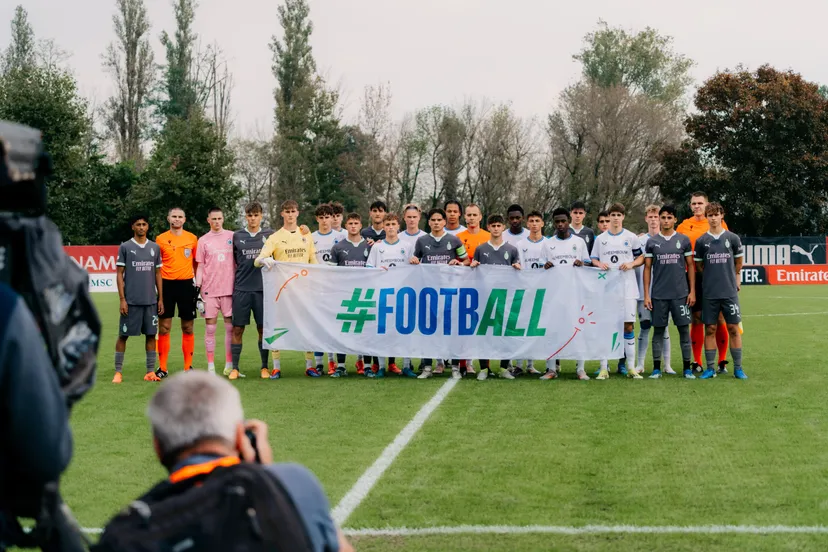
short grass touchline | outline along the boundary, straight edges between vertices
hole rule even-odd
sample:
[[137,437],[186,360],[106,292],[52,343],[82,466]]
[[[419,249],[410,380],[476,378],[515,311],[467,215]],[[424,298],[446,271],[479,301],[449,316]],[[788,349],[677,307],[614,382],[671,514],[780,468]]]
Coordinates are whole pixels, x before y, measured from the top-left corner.
[[787,317],[796,316],[819,315],[823,315],[828,314],[828,311],[816,311],[812,312],[785,313],[752,314],[742,315],[742,318],[765,317]]
[[456,384],[458,380],[451,378],[443,384],[434,396],[426,403],[383,451],[377,459],[360,477],[354,485],[343,497],[331,513],[332,517],[337,524],[341,526],[359,506],[383,474],[403,450]]
[[465,525],[451,527],[405,528],[407,527],[379,529],[343,529],[343,533],[349,536],[374,537],[387,537],[469,534],[553,534],[570,535],[619,533],[624,534],[760,534],[828,534],[828,526],[758,526],[726,525],[685,526],[586,525],[578,527],[570,526],[543,526],[539,525],[521,526],[498,525],[486,526]]

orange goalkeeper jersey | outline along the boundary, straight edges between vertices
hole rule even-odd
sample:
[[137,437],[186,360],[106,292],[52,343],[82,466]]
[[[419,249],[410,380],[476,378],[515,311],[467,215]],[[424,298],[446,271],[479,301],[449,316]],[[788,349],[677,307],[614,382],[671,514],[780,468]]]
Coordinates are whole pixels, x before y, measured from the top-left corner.
[[[697,239],[707,232],[709,231],[709,224],[706,218],[699,221],[692,217],[691,217],[681,222],[681,223],[676,230],[677,232],[686,236],[690,239],[691,246],[694,250]],[[727,224],[722,220],[722,225],[725,230],[729,230]]]

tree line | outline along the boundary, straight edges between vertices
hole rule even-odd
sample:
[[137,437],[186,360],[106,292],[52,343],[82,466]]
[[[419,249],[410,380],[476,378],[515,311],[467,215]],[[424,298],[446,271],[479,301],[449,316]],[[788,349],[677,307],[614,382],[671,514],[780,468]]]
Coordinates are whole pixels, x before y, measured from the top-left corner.
[[12,37],[0,60],[0,117],[41,129],[56,170],[49,184],[48,211],[71,244],[117,243],[123,240],[130,212],[147,211],[155,228],[164,228],[166,211],[174,205],[186,209],[192,231],[205,232],[207,208],[219,205],[238,224],[243,202],[261,201],[271,224],[278,225],[278,207],[285,198],[298,200],[306,223],[316,203],[339,200],[350,210],[365,212],[372,200],[383,199],[393,211],[412,201],[427,209],[450,199],[478,203],[485,213],[497,212],[514,202],[546,212],[577,199],[585,201],[592,215],[618,200],[633,214],[652,202],[669,201],[684,209],[690,192],[701,189],[726,205],[728,225],[744,235],[824,234],[828,225],[828,90],[794,72],[763,66],[753,72],[740,67],[715,73],[692,94],[692,60],[673,49],[672,39],[649,27],[637,33],[600,22],[573,56],[582,66],[580,78],[561,92],[551,114],[520,118],[508,103],[477,101],[427,106],[394,121],[391,115],[392,87],[385,83],[364,88],[356,121],[343,121],[339,92],[318,73],[312,50],[313,25],[307,0],[285,0],[278,8],[279,35],[270,40],[275,80],[273,128],[262,136],[237,136],[231,123],[233,76],[218,43],[205,46],[193,29],[197,8],[195,0],[173,0],[175,28],[158,36],[165,59],[154,60],[151,28],[144,0],[114,0],[113,41],[103,50],[103,66],[112,79],[114,94],[99,106],[80,96],[64,52],[50,40],[38,40],[22,5],[11,20]]

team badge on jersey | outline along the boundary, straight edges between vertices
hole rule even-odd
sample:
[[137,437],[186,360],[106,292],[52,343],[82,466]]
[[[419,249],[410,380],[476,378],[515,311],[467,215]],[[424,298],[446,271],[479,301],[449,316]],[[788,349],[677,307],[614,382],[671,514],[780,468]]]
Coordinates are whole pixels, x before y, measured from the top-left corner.
[[190,258],[191,254],[192,254],[192,250],[188,248],[185,248],[184,250],[184,254],[185,258]]
[[232,245],[232,239],[228,239],[226,243],[228,244],[226,245]]
[[[681,245],[679,241],[677,240],[676,244],[676,248],[680,250],[681,249]],[[661,245],[659,244],[655,244],[657,247]]]
[[728,249],[730,247],[730,243],[728,239],[726,239],[725,241],[725,245]]
[[630,245],[628,240],[625,240],[623,243],[624,247],[629,247]]
[[369,253],[367,249],[363,251],[365,257],[368,257]]
[[451,249],[451,243],[447,243],[447,250],[450,251]]
[[504,252],[504,258],[505,260],[509,260],[509,254],[508,252]]

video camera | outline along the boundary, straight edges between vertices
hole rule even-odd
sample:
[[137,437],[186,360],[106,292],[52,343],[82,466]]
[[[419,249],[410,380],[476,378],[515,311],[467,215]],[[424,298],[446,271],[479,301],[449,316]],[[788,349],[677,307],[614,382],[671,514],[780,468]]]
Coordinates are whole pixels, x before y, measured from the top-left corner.
[[[46,216],[46,181],[52,170],[50,158],[44,150],[40,132],[26,126],[0,121],[0,282],[6,283],[22,297],[36,320],[68,406],[80,400],[94,383],[101,324],[88,290],[88,275],[64,251],[60,231]],[[7,509],[0,523],[1,541],[24,547],[39,547],[45,550],[85,550],[84,540],[59,494],[57,482],[50,482],[42,489],[34,489],[27,497],[0,497]],[[37,525],[30,531],[22,531],[16,518],[34,518]]]

